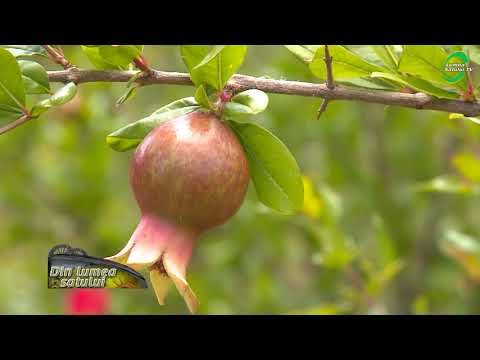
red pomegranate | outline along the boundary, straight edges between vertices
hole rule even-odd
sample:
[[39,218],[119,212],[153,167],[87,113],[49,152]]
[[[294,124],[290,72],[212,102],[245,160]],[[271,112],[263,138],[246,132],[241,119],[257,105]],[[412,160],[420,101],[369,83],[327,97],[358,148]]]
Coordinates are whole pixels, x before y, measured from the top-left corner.
[[243,202],[249,182],[249,173],[247,161],[244,151],[233,131],[213,113],[198,111],[169,120],[152,131],[137,148],[132,160],[129,177],[131,186],[142,215],[139,224],[124,249],[110,259],[127,265],[137,270],[148,268],[150,272],[150,278],[160,304],[163,304],[171,280],[184,298],[190,311],[194,314],[198,308],[198,300],[186,281],[186,269],[191,257],[194,244],[201,234],[207,230],[224,223],[235,214]]

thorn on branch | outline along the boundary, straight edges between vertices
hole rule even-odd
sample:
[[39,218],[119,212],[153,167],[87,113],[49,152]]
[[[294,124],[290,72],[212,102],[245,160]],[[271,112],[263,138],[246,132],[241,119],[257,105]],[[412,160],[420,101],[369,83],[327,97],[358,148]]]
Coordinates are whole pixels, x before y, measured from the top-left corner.
[[56,63],[60,65],[66,70],[67,70],[74,67],[64,56],[63,52],[57,50],[50,45],[42,45],[42,46],[48,54],[50,59]]
[[325,45],[324,59],[326,66],[326,76],[327,74],[326,84],[328,89],[333,90],[335,86],[333,78],[332,65],[332,61],[333,59],[330,54],[329,51],[328,45]]
[[[335,84],[333,78],[332,65],[332,61],[333,59],[329,51],[328,45],[324,45],[324,60],[326,67],[326,85],[329,90],[333,90],[335,88]],[[317,121],[326,109],[330,100],[327,96],[322,102],[321,106],[317,112]]]
[[317,111],[317,117],[316,119],[318,120],[322,114],[326,109],[329,101],[329,99],[324,99],[321,104],[320,108]]

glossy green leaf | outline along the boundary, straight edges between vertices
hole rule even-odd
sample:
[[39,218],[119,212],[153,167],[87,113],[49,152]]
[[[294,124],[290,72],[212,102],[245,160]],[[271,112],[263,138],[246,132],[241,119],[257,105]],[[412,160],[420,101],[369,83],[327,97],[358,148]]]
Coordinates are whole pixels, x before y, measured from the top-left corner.
[[127,89],[127,90],[118,100],[117,98],[116,105],[118,106],[122,104],[128,100],[134,98],[136,95],[137,91],[137,87],[131,87]]
[[314,57],[316,49],[320,46],[318,45],[314,46],[302,45],[283,45],[298,58],[302,61],[306,63],[310,63]]
[[21,117],[23,114],[22,110],[16,107],[13,107],[8,105],[0,104],[0,126],[2,126]]
[[14,56],[7,50],[0,48],[0,105],[7,105],[7,106],[19,109],[23,109],[25,104],[25,91],[20,68]]
[[66,84],[52,95],[49,100],[53,106],[59,106],[64,104],[70,101],[75,96],[77,89],[75,83],[71,82],[67,84]]
[[195,98],[196,102],[202,106],[207,109],[211,109],[212,108],[212,104],[211,104],[206,91],[203,85],[200,85],[197,89],[195,93]]
[[147,117],[137,121],[115,131],[107,136],[106,141],[108,145],[117,151],[125,151],[136,147],[150,131],[164,122],[174,118],[200,109],[200,107],[193,97],[190,97],[181,99],[162,107]]
[[396,90],[400,87],[396,84],[384,82],[380,78],[376,79],[372,78],[356,78],[354,79],[345,80],[341,81],[336,81],[339,83],[345,85],[363,88],[369,89],[380,90]]
[[15,57],[24,58],[35,56],[48,57],[48,56],[45,50],[42,45],[4,45],[3,47],[14,55]]
[[229,45],[212,47],[207,45],[182,45],[181,50],[182,58],[190,73],[192,80],[196,86],[207,85],[212,87],[217,90],[222,90],[229,78],[236,72],[243,62],[246,54],[247,49],[247,45]]
[[267,94],[262,91],[255,89],[251,89],[240,93],[234,96],[231,101],[225,104],[225,109],[224,114],[226,118],[236,119],[239,118],[244,118],[245,116],[258,114],[262,112],[267,108],[269,99]]
[[76,85],[72,82],[70,82],[58,90],[49,98],[41,101],[34,105],[31,111],[32,116],[39,116],[50,108],[54,106],[60,106],[68,102],[73,99],[76,94],[77,89]]
[[390,73],[374,72],[371,75],[372,78],[377,78],[388,79],[404,86],[409,87],[415,90],[441,98],[457,99],[459,96],[459,94],[445,90],[434,85],[422,79],[413,76]]
[[385,64],[381,57],[380,58],[374,48],[376,46],[383,46],[381,45],[344,45],[344,47],[364,60],[369,63],[383,67],[385,67]]
[[445,87],[454,87],[462,89],[466,89],[466,77],[461,81],[455,84],[452,84],[447,81],[445,77],[446,73],[444,67],[448,54],[442,47],[435,45],[406,45],[401,58],[400,59],[398,70],[401,72],[418,76],[425,80],[438,84]]
[[50,86],[48,76],[46,71],[43,66],[36,62],[32,61],[28,61],[20,60],[18,63],[21,70],[26,92],[28,94],[48,94],[50,91]]
[[391,45],[372,45],[371,47],[377,55],[388,68],[392,70],[396,70],[398,66],[399,61]]
[[225,45],[214,45],[212,49],[205,57],[202,61],[193,68],[193,70],[195,70],[205,65],[215,58],[215,57],[219,55],[219,54],[225,47]]
[[108,63],[108,62],[103,59],[99,52],[99,47],[85,46],[81,46],[82,49],[92,64],[96,69],[105,70],[114,70],[123,69],[120,66]]
[[[373,72],[383,72],[385,69],[377,65],[368,62],[364,60],[359,56],[340,45],[329,45],[329,51],[332,58],[332,71],[334,79],[340,80],[364,77],[368,77]],[[309,66],[314,75],[322,79],[326,79],[326,68],[324,60],[324,52],[325,46],[323,45],[318,48],[312,61]]]
[[248,159],[250,174],[254,184],[259,200],[269,207],[283,213],[292,213],[302,208],[304,199],[303,192],[303,185],[300,171],[297,163],[295,159],[288,149],[280,140],[267,130],[255,124],[245,124],[229,121],[230,125],[237,135],[244,149]]
[[136,57],[140,56],[142,51],[143,47],[142,45],[103,45],[99,47],[99,54],[103,60],[110,64],[122,67],[123,68],[127,67]]

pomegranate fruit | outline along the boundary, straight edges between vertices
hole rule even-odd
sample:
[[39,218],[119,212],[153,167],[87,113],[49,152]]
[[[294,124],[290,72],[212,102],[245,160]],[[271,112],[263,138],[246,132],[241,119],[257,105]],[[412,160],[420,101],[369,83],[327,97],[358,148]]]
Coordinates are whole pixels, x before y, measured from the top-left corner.
[[186,280],[186,269],[192,254],[194,244],[201,234],[207,230],[222,224],[235,214],[243,202],[249,182],[249,172],[247,160],[243,149],[233,131],[213,113],[197,111],[170,120],[151,131],[137,148],[132,159],[129,175],[130,184],[141,211],[141,219],[129,242],[118,254],[107,259],[128,265],[136,270],[149,269],[151,281],[160,304],[163,304],[171,280],[182,295],[190,311],[196,313],[198,306],[198,300]]

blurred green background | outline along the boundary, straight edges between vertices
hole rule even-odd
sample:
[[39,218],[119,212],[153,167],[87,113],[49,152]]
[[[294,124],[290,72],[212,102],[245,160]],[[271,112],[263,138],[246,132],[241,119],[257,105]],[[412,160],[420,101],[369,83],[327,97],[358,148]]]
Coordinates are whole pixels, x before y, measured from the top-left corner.
[[[321,99],[269,94],[270,106],[256,120],[281,138],[296,157],[305,177],[305,210],[294,216],[278,215],[258,202],[252,184],[246,202],[231,221],[205,235],[198,244],[188,271],[188,280],[201,301],[200,314],[467,314],[480,313],[480,263],[477,183],[480,179],[480,131],[478,125],[437,112],[421,111],[361,103],[332,101],[319,121],[314,120]],[[92,256],[105,257],[115,254],[126,244],[139,219],[139,213],[128,183],[128,166],[133,152],[119,153],[109,148],[104,140],[108,133],[148,115],[161,106],[182,97],[193,96],[194,87],[158,85],[141,88],[135,98],[116,108],[115,102],[126,90],[125,84],[97,84],[81,84],[75,100],[0,137],[0,314],[64,314],[64,290],[47,290],[47,254],[52,246],[64,243],[85,249]],[[241,73],[282,79],[318,82],[309,72],[307,67],[281,46],[250,46]],[[111,290],[111,314],[184,314],[189,313],[180,295],[173,288],[164,307],[159,306],[152,289],[140,290]],[[146,46],[144,54],[154,69],[186,72],[177,46]],[[79,46],[64,46],[67,58],[82,68],[92,68]],[[50,70],[59,68],[48,64]]]

